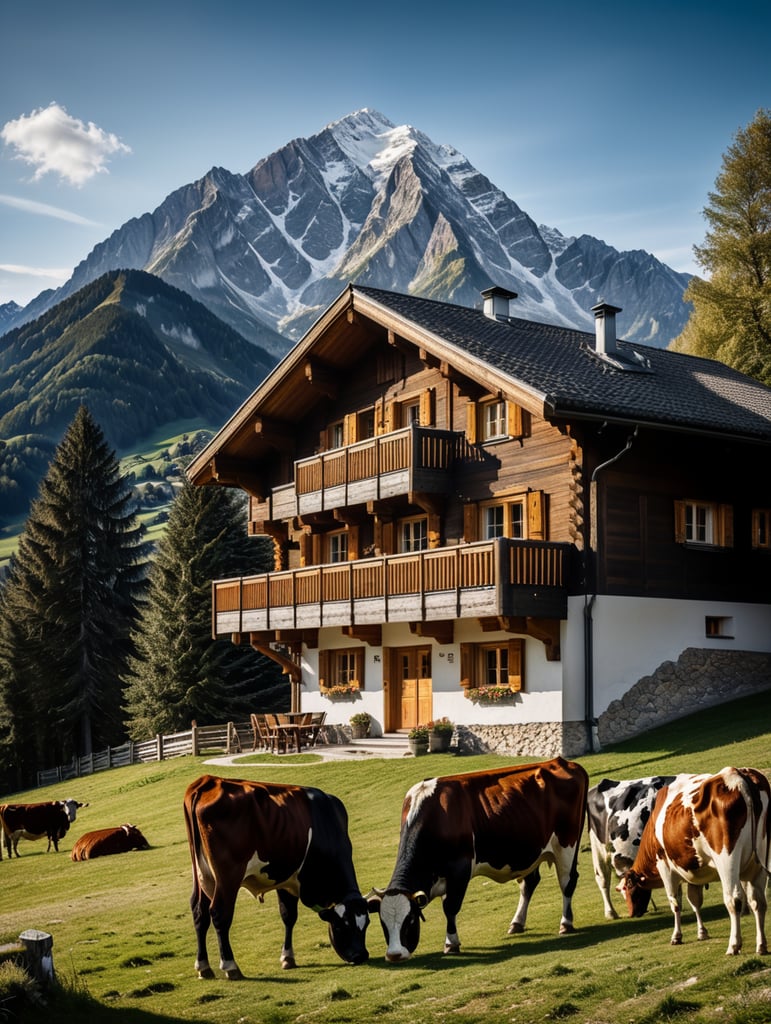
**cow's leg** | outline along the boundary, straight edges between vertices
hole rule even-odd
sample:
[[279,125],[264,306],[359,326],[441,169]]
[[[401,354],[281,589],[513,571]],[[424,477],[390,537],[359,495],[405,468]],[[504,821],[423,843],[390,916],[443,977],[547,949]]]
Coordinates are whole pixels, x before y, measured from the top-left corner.
[[210,912],[211,920],[217,935],[220,954],[220,969],[224,972],[229,980],[242,980],[243,976],[235,961],[229,938],[229,932],[233,919],[238,889],[237,885],[233,890],[218,883],[213,897],[210,904]]
[[687,888],[687,898],[689,903],[695,914],[697,923],[697,940],[701,941],[709,939],[710,936],[701,916],[701,909],[703,902],[703,886],[688,883]]
[[209,963],[206,945],[206,937],[210,923],[210,902],[208,896],[196,885],[191,896],[190,903],[197,940],[197,952],[195,964],[195,968],[200,979],[214,979],[214,973]]
[[280,961],[282,969],[291,969],[297,967],[295,959],[292,942],[293,930],[298,917],[298,898],[285,890],[278,889],[277,892],[280,916],[284,925],[285,932]]
[[669,904],[674,916],[674,926],[670,944],[675,945],[682,944],[681,908],[682,904],[682,884],[679,878],[675,879],[669,871],[665,870],[660,862],[658,862],[659,873],[662,879]]
[[729,940],[726,955],[738,955],[741,951],[743,945],[741,931],[741,917],[745,901],[745,893],[739,878],[739,871],[738,856],[722,862],[718,859],[717,868],[723,891],[723,900],[731,921]]
[[575,930],[573,921],[572,898],[576,888],[578,880],[577,862],[578,856],[578,844],[573,849],[567,848],[560,848],[555,859],[555,868],[563,898],[563,906],[559,929],[559,934],[572,934]]
[[470,864],[465,866],[446,878],[446,892],[443,898],[442,905],[446,920],[446,935],[443,953],[448,954],[456,954],[460,952],[460,941],[457,931],[457,924],[456,919],[462,905],[470,878]]
[[763,868],[759,868],[757,874],[748,881],[745,886],[747,901],[756,921],[756,952],[761,955],[767,955],[768,949],[765,934],[765,919],[767,906],[766,887],[766,874]]
[[610,895],[610,890],[612,869],[610,852],[605,845],[601,843],[594,832],[590,832],[591,853],[595,880],[602,898],[604,907],[604,914],[606,919],[617,919],[618,915],[611,902]]
[[519,893],[519,899],[516,911],[508,930],[509,935],[524,933],[529,905],[533,894],[540,881],[540,872],[537,865],[534,870],[523,879],[518,879]]

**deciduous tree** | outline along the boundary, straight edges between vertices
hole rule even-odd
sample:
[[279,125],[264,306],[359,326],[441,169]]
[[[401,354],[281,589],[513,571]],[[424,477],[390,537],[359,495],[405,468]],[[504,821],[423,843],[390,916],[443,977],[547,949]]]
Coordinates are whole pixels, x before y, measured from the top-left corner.
[[721,171],[703,213],[710,226],[703,244],[694,248],[699,265],[710,274],[708,278],[695,277],[686,290],[685,299],[693,303],[693,313],[684,331],[671,345],[676,350],[717,359],[771,385],[771,111],[760,109],[750,124],[736,133],[734,141],[724,156]]

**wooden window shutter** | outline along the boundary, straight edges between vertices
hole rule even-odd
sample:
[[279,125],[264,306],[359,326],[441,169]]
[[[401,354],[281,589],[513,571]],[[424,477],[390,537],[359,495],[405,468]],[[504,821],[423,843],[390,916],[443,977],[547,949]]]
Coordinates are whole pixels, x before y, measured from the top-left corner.
[[686,543],[686,503],[681,500],[674,500],[674,521],[675,543],[682,544]]
[[545,521],[545,498],[544,491],[530,491],[527,496],[527,515],[528,519],[527,526],[528,531],[527,535],[528,539],[539,540],[546,540]]
[[516,437],[521,437],[525,434],[524,427],[524,420],[522,407],[513,402],[507,402],[507,432],[509,436]]
[[508,645],[508,684],[511,690],[518,692],[523,689],[524,663],[524,640],[520,639],[511,640]]
[[330,687],[334,682],[330,675],[331,663],[331,652],[327,650],[319,650],[319,688],[325,688]]
[[398,403],[392,400],[385,402],[384,419],[384,433],[389,433],[396,429],[397,429],[396,418],[396,414],[398,411]]
[[438,514],[428,514],[428,548],[433,549],[441,546],[441,516]]
[[319,451],[323,451],[328,450],[331,446],[329,442],[329,434],[328,429],[324,429],[320,431],[319,440]]
[[383,554],[391,554],[395,553],[395,530],[394,523],[391,519],[390,521],[384,521],[382,527],[382,550]]
[[348,531],[348,560],[355,560],[359,558],[359,526],[349,526]]
[[433,388],[427,388],[420,394],[419,423],[422,426],[430,426],[434,425],[435,417],[435,399],[434,401],[435,392]]
[[322,546],[323,536],[320,534],[313,534],[311,537],[312,547],[311,545],[312,555],[312,560],[310,564],[317,565],[322,564],[324,561]]
[[717,514],[716,531],[716,543],[720,546],[729,548],[734,546],[733,528],[733,507],[730,505],[719,505],[716,510]]
[[301,567],[308,566],[313,564],[313,556],[312,537],[309,532],[303,531],[299,537],[300,553],[300,563]]
[[344,419],[344,445],[354,444],[358,439],[358,417],[356,413],[348,413]]
[[460,648],[460,685],[465,688],[473,687],[476,685],[475,662],[475,656],[476,650],[475,645],[468,643],[461,643]]
[[378,436],[386,432],[385,415],[385,404],[383,399],[380,398],[375,401],[374,408],[374,417],[375,435]]
[[364,689],[364,667],[365,663],[364,652],[364,647],[355,650],[355,678],[354,682],[358,685],[360,689]]
[[478,418],[478,407],[476,402],[469,401],[467,405],[467,416],[466,431],[467,439],[470,444],[476,443],[478,434],[477,428]]
[[478,506],[474,503],[468,503],[464,505],[463,513],[464,517],[463,535],[464,541],[470,543],[475,542],[478,538]]

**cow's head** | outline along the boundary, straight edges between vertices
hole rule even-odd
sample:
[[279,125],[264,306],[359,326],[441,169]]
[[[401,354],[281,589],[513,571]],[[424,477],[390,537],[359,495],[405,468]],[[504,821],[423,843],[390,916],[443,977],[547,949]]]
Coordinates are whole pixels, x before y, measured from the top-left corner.
[[149,849],[150,847],[146,839],[137,826],[129,823],[121,825],[121,830],[125,833],[130,844],[130,848],[137,849]]
[[625,899],[631,917],[640,917],[646,912],[651,898],[651,889],[645,876],[630,868],[624,874],[616,889]]
[[70,798],[71,799],[60,800],[59,802],[65,810],[67,814],[70,824],[76,820],[77,810],[80,808],[89,806],[87,802],[80,802]]
[[365,935],[369,922],[367,903],[363,897],[359,895],[325,908],[319,907],[315,908],[321,919],[327,922],[332,947],[344,962],[355,964],[365,963],[369,957],[365,942]]
[[379,890],[373,889],[367,896],[370,913],[378,913],[387,945],[385,960],[395,963],[407,961],[418,946],[420,935],[420,922],[424,919],[422,911],[429,901],[428,896],[422,891],[411,893],[395,889]]

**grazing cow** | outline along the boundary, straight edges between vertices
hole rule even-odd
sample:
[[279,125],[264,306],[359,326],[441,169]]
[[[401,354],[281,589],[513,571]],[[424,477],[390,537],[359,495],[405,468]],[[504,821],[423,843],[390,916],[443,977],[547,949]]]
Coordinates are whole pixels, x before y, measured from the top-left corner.
[[547,762],[429,779],[416,784],[407,793],[402,806],[401,829],[396,863],[388,888],[369,893],[371,912],[378,911],[387,943],[386,960],[393,962],[407,961],[418,945],[423,908],[434,898],[442,895],[446,924],[445,954],[461,951],[455,922],[471,878],[480,874],[499,882],[521,880],[519,905],[509,928],[509,935],[524,930],[529,901],[540,878],[537,866],[544,862],[554,865],[564,900],[559,933],[573,932],[572,897],[576,885],[579,843],[584,824],[589,777],[581,765],[558,758]]
[[587,820],[595,879],[602,896],[606,919],[616,919],[618,915],[611,902],[610,894],[611,872],[615,871],[618,879],[631,867],[637,854],[642,834],[650,815],[659,789],[673,781],[674,776],[655,776],[640,779],[619,781],[604,779],[589,790],[587,802]]
[[618,890],[624,893],[631,916],[639,916],[647,906],[652,889],[663,886],[674,915],[673,945],[681,944],[681,884],[686,881],[688,900],[696,915],[698,940],[709,938],[700,914],[704,885],[719,879],[731,923],[727,955],[739,954],[742,946],[740,921],[746,897],[756,921],[756,948],[759,955],[767,952],[764,926],[766,907],[765,889],[767,873],[771,867],[771,821],[769,815],[771,787],[765,775],[755,769],[727,767],[715,775],[680,775],[659,793],[633,865],[624,875]]
[[[48,837],[48,852],[53,844],[54,850],[58,852],[58,842],[63,838],[72,822],[76,819],[77,809],[89,805],[72,799],[30,804],[0,804],[0,824],[2,828],[4,841],[9,859],[13,852],[18,857],[18,843],[21,838],[32,840]],[[0,849],[0,860],[3,855]]]
[[137,826],[128,823],[121,826],[106,828],[89,832],[80,837],[74,844],[71,853],[71,860],[79,861],[126,852],[136,849],[150,849],[149,844]]
[[369,922],[366,902],[359,891],[353,864],[346,809],[339,798],[310,787],[228,779],[204,775],[187,788],[184,799],[184,810],[193,870],[193,890],[190,903],[197,937],[196,969],[201,979],[214,977],[206,951],[206,934],[211,921],[219,942],[220,966],[230,981],[243,977],[234,959],[229,937],[237,894],[241,885],[261,900],[265,892],[276,890],[285,933],[281,956],[282,968],[296,967],[291,935],[298,916],[298,898],[328,924],[331,944],[343,961],[359,965],[369,959],[364,936]]

